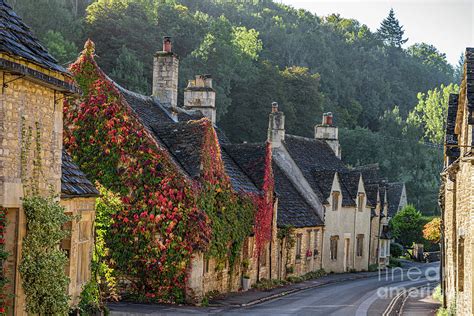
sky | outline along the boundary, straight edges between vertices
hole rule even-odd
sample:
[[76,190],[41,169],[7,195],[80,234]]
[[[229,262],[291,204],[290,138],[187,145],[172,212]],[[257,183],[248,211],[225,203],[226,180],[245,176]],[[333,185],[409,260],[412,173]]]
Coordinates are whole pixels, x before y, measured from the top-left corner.
[[418,42],[424,42],[435,45],[441,52],[446,54],[448,61],[453,65],[457,64],[460,56],[464,51],[466,47],[474,47],[474,0],[344,0],[274,0],[298,8],[302,8],[310,11],[320,16],[325,16],[333,13],[337,13],[346,18],[353,18],[366,25],[374,32],[379,27],[380,23],[388,14],[390,7],[394,9],[397,18],[404,27],[405,35],[409,40],[405,45],[411,45]]

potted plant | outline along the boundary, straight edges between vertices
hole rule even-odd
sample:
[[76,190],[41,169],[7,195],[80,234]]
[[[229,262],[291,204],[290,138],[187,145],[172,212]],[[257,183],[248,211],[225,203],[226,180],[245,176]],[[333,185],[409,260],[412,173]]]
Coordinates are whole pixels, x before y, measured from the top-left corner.
[[242,287],[243,291],[248,291],[250,288],[250,276],[247,274],[243,274],[242,279]]
[[306,257],[308,261],[312,256],[313,254],[311,250],[309,248],[306,253]]

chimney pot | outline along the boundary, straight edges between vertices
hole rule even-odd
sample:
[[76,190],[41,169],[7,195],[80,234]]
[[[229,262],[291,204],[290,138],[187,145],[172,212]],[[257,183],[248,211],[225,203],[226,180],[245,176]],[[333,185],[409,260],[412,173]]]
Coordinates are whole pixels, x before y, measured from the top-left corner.
[[163,51],[169,53],[173,52],[172,51],[172,46],[171,37],[167,36],[166,35],[163,39]]
[[276,102],[272,102],[272,113],[278,112],[278,103]]
[[333,114],[330,112],[329,111],[326,115],[326,125],[331,125],[329,126],[333,125]]

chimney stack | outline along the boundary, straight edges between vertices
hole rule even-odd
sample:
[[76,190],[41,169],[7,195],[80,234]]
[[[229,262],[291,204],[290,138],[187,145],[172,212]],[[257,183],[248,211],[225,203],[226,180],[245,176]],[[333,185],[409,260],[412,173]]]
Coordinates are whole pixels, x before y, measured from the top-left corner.
[[279,111],[277,102],[272,102],[272,110],[269,116],[268,139],[267,139],[271,144],[272,148],[277,148],[281,146],[281,142],[285,139],[285,117],[283,112]]
[[199,110],[205,116],[209,118],[214,125],[216,122],[216,110],[215,101],[216,93],[212,86],[212,79],[211,75],[196,75],[194,80],[188,80],[188,84],[184,91],[184,105],[185,109],[195,110]]
[[338,139],[338,128],[333,125],[333,114],[330,112],[328,112],[323,114],[322,124],[315,126],[315,138],[319,140],[325,141],[331,148],[335,154],[340,160],[341,157],[341,150],[340,145]]
[[153,85],[152,92],[153,96],[158,97],[161,103],[172,108],[177,106],[178,79],[179,63],[178,56],[172,52],[172,46],[171,37],[163,37],[163,50],[156,53],[154,57],[153,70]]

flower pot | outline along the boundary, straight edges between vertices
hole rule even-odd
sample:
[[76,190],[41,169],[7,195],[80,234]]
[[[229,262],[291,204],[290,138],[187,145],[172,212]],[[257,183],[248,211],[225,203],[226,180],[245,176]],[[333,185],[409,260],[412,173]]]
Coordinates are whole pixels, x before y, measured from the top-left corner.
[[250,288],[250,279],[248,278],[242,278],[242,287],[243,291],[248,291]]

